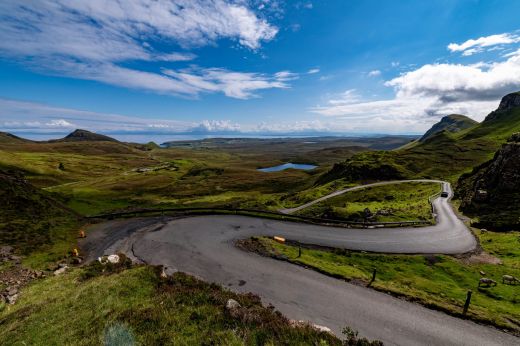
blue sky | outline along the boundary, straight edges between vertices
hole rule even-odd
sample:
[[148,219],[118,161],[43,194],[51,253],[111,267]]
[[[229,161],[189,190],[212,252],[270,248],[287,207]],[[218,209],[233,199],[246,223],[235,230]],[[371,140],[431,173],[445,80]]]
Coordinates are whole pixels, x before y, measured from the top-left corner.
[[18,133],[66,133],[77,127],[116,135],[136,133],[249,133],[253,134],[382,133],[421,133],[447,113],[463,113],[479,120],[496,107],[503,94],[520,89],[520,1],[349,1],[203,0],[163,1],[134,0],[116,1],[23,1],[4,0],[0,7],[0,130]]

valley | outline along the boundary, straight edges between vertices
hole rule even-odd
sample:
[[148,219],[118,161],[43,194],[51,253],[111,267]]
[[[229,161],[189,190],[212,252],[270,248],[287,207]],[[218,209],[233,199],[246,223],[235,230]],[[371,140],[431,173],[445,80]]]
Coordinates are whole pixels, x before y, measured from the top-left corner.
[[[480,123],[472,123],[459,115],[444,119],[422,138],[397,137],[269,139],[214,139],[167,143],[163,145],[126,143],[79,129],[63,139],[43,142],[30,141],[7,134],[0,135],[0,184],[3,201],[0,240],[22,258],[19,264],[5,264],[0,271],[25,268],[41,271],[48,277],[15,287],[20,294],[15,305],[1,305],[0,322],[8,327],[0,333],[0,340],[32,340],[38,344],[44,336],[34,328],[50,314],[61,317],[67,297],[77,286],[86,291],[99,290],[108,296],[127,294],[129,299],[107,304],[108,318],[132,327],[141,342],[156,343],[158,335],[146,333],[141,314],[152,316],[154,329],[180,322],[151,307],[159,301],[172,300],[182,305],[168,305],[168,313],[183,316],[183,331],[173,332],[187,344],[209,338],[228,344],[246,342],[258,345],[260,339],[283,344],[293,337],[305,343],[315,340],[332,345],[339,344],[344,326],[355,329],[364,337],[390,344],[411,345],[433,337],[436,344],[515,344],[520,331],[517,286],[501,283],[502,275],[520,277],[517,222],[498,222],[490,217],[499,206],[502,220],[516,220],[515,194],[500,195],[505,189],[500,174],[507,178],[507,186],[516,186],[516,132],[520,131],[520,105],[511,104],[507,95],[498,109]],[[99,333],[99,324],[84,323],[90,319],[105,321],[105,317],[79,314],[76,325],[66,337],[76,337],[85,333]],[[105,270],[96,258],[116,253],[129,261]],[[253,320],[222,308],[230,298],[241,303]],[[274,167],[288,163],[312,164],[313,169],[285,169],[263,172],[259,168]],[[467,290],[473,290],[473,300],[464,320],[461,311]],[[483,276],[493,278],[497,285],[483,288],[476,285]],[[50,307],[30,308],[46,305],[37,292],[44,292],[53,302]],[[485,189],[490,198],[474,202],[474,194]],[[181,216],[173,211],[199,209],[205,212]],[[387,337],[386,328],[402,329],[400,336]],[[366,289],[373,269],[377,269],[376,280]],[[51,320],[60,329],[66,321],[58,317]],[[54,276],[53,272],[65,266],[67,274]],[[196,292],[200,300],[188,299],[187,292]],[[332,333],[322,331],[311,324],[329,327]],[[311,321],[295,328],[293,320]],[[241,330],[240,334],[228,333],[232,325]],[[289,319],[265,307],[268,303]],[[99,298],[82,296],[85,304]],[[156,273],[163,265],[166,279]],[[249,210],[249,216],[238,216],[240,210]],[[17,316],[26,311],[23,324]],[[87,238],[76,238],[81,230]],[[79,258],[72,253],[79,248]]]

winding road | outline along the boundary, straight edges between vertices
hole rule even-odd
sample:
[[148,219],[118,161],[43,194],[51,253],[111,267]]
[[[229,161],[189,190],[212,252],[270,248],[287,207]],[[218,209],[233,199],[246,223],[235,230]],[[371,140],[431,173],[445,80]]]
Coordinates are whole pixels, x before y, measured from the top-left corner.
[[[165,265],[170,272],[181,271],[189,273],[210,282],[215,282],[240,292],[253,292],[259,295],[265,303],[271,303],[289,318],[308,321],[331,328],[338,336],[345,325],[357,329],[363,336],[384,341],[386,345],[519,345],[519,339],[495,329],[457,318],[378,292],[348,283],[290,264],[243,251],[234,246],[235,240],[261,235],[272,236],[276,235],[306,243],[388,253],[442,253],[451,254],[467,252],[477,247],[474,237],[452,210],[447,198],[437,198],[432,202],[437,216],[437,225],[420,228],[362,229],[348,229],[279,221],[241,216],[217,215],[177,218],[161,217],[140,218],[110,221],[92,226],[86,239],[82,240],[82,247],[89,255],[88,260],[93,260],[99,256],[120,251],[146,263]],[[451,194],[451,186],[445,185],[445,189]]]

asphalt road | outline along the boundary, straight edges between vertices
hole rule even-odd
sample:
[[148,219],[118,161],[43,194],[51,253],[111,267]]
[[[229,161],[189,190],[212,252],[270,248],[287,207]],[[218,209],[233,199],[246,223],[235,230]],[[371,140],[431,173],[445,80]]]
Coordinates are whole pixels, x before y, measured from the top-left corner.
[[440,198],[433,202],[440,216],[436,226],[420,228],[374,229],[348,229],[284,222],[240,216],[203,216],[174,219],[165,217],[132,219],[112,221],[93,226],[81,247],[89,253],[89,260],[101,255],[122,251],[147,263],[165,265],[171,273],[176,270],[189,273],[210,282],[215,282],[241,292],[253,292],[259,295],[265,303],[271,303],[289,318],[307,320],[330,328],[339,335],[342,328],[347,325],[357,329],[363,336],[384,341],[388,345],[519,345],[519,339],[491,328],[456,318],[368,289],[346,283],[294,265],[242,251],[234,246],[234,240],[261,235],[278,235],[303,242],[354,249],[387,252],[418,253],[453,253],[471,251],[475,246],[475,239],[455,215],[446,199]]

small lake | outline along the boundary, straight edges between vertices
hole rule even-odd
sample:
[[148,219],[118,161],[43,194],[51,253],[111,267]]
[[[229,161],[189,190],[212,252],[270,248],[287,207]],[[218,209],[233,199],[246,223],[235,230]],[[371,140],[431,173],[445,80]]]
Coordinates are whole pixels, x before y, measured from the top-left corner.
[[316,165],[306,164],[285,163],[281,165],[270,167],[257,169],[260,171],[265,172],[275,172],[290,169],[311,170],[317,167]]

